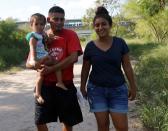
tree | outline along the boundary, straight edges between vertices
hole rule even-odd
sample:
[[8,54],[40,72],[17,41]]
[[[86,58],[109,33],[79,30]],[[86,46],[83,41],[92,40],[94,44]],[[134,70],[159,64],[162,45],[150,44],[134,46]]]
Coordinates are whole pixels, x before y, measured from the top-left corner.
[[[144,29],[148,29],[146,32],[142,31],[137,33],[141,36],[150,36],[157,40],[157,42],[161,43],[165,41],[168,35],[168,27],[167,23],[168,15],[168,10],[165,8],[167,3],[167,0],[129,0],[127,4],[124,7],[124,11],[127,18],[130,18],[134,20],[137,24],[137,26],[137,27],[146,30]],[[138,26],[139,25],[141,25],[141,27]],[[140,31],[139,28],[138,30]],[[145,26],[147,27],[144,27]]]
[[11,42],[13,38],[13,35],[17,29],[17,27],[15,23],[12,19],[8,19],[4,21],[0,21],[0,46],[5,45],[6,46],[10,46],[11,47],[12,46]]
[[88,28],[91,29],[92,28],[92,24],[93,18],[95,14],[94,11],[95,13],[95,8],[90,8],[86,10],[86,13],[82,19],[84,26],[84,28]]
[[119,12],[120,6],[120,1],[118,0],[97,0],[96,3],[97,7],[98,6],[102,5],[107,8],[111,16],[115,15],[113,14],[115,13],[116,14],[118,10]]
[[95,5],[96,7],[92,8],[90,8],[86,10],[86,14],[84,16],[82,20],[84,24],[85,27],[87,27],[91,28],[92,26],[93,17],[95,16],[95,11],[97,6],[98,8],[98,6],[102,6],[102,5],[107,8],[107,11],[108,9],[110,15],[112,16],[117,13],[118,10],[119,12],[120,5],[119,0],[97,0],[95,1]]
[[160,8],[161,9],[165,9],[166,3],[168,1],[164,0],[159,0]]

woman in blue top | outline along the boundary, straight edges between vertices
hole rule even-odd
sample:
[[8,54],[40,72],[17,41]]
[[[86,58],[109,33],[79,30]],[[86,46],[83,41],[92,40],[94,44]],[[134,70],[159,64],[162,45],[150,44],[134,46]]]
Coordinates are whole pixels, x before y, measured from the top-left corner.
[[[87,45],[85,49],[83,59],[83,63],[81,75],[81,87],[80,89],[84,97],[88,97],[90,108],[90,112],[94,112],[97,122],[98,127],[98,131],[109,131],[109,115],[111,116],[114,126],[117,131],[128,131],[128,121],[127,117],[128,107],[128,99],[134,100],[136,95],[136,84],[134,78],[133,72],[128,54],[129,50],[127,45],[123,39],[116,37],[110,35],[110,31],[112,26],[112,20],[110,15],[109,17],[108,11],[103,7],[98,7],[93,21],[93,25],[94,29],[98,36],[98,38],[94,41],[90,41]],[[129,82],[129,91],[127,88],[125,79],[123,73],[121,69],[121,64]],[[89,74],[89,78],[87,85],[87,90],[86,88],[86,84],[88,77]]]

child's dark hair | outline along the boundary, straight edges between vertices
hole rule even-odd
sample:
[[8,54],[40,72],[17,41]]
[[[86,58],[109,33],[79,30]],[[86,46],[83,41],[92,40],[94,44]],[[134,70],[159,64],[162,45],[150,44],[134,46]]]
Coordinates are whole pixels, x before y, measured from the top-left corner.
[[50,14],[51,13],[60,13],[65,14],[64,9],[58,6],[54,6],[50,8],[48,13]]
[[109,13],[105,7],[101,6],[99,6],[96,11],[95,14],[95,16],[93,20],[93,22],[94,24],[96,19],[101,17],[102,18],[106,19],[109,23],[110,26],[112,26],[112,19],[110,15],[109,14]]
[[33,14],[30,18],[30,24],[33,24],[34,20],[38,20],[44,23],[45,26],[46,22],[46,17],[43,15],[39,13],[37,13]]

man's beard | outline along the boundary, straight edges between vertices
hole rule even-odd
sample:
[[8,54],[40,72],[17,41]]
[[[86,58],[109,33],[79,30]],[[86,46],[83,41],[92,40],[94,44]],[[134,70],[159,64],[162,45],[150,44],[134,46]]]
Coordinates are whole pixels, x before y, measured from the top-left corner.
[[62,30],[63,26],[59,26],[51,28],[55,31],[53,32],[58,32]]

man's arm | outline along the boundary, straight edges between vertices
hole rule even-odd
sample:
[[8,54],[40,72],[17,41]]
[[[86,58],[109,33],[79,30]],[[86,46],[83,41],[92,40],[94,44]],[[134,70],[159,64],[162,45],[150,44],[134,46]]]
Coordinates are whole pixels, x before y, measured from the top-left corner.
[[43,71],[42,69],[42,73],[47,74],[51,72],[55,72],[57,70],[61,70],[67,67],[71,64],[73,64],[76,60],[77,62],[78,56],[78,52],[77,51],[70,54],[70,55],[63,60],[56,64],[52,66],[44,66]]
[[76,60],[77,62],[78,56],[78,52],[74,52],[70,54],[71,55],[65,58],[65,59],[61,61],[57,64],[53,66],[54,70],[61,70],[67,67],[71,64],[73,64]]

